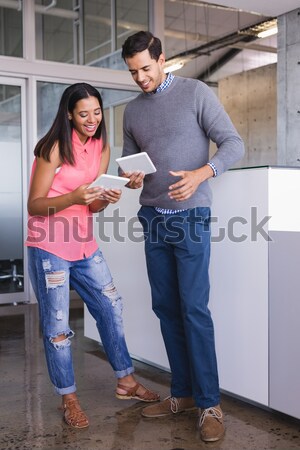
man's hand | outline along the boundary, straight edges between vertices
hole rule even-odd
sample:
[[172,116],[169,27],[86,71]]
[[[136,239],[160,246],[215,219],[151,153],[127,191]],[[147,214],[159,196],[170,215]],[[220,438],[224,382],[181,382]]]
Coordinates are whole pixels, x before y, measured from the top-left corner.
[[214,173],[212,169],[208,164],[198,169],[191,171],[178,171],[176,172],[172,171],[168,172],[173,176],[182,178],[179,181],[169,186],[169,197],[177,201],[183,201],[189,199],[194,193],[202,182],[212,177]]
[[130,180],[126,185],[126,187],[133,189],[137,189],[142,187],[145,174],[144,172],[128,172],[122,174],[123,177],[130,178]]

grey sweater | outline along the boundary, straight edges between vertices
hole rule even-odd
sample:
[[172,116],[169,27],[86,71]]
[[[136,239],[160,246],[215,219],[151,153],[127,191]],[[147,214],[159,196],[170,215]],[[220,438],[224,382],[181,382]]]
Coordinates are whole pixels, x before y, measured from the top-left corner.
[[217,149],[215,154],[210,160],[215,166],[219,175],[236,163],[244,155],[244,148],[243,143],[226,112],[216,96],[206,84],[194,79],[175,77],[170,86],[158,94],[151,95],[143,93],[127,104],[124,114],[124,137],[123,156],[129,155],[143,151],[148,153],[157,169],[156,173],[146,175],[140,199],[142,205],[174,209],[186,209],[201,206],[211,206],[211,192],[208,181],[202,183],[192,197],[185,201],[177,202],[168,198],[169,186],[180,179],[169,174],[169,171],[192,170],[202,167],[209,161],[209,143],[210,139],[216,143]]

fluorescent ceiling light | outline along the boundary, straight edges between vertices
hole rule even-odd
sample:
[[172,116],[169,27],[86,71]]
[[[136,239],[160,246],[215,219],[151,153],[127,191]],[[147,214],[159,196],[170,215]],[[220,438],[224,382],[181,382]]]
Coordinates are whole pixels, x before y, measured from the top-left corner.
[[263,38],[268,37],[274,35],[278,33],[278,29],[277,26],[275,26],[263,31],[260,32],[256,35],[260,38]]
[[247,28],[239,31],[240,34],[251,35],[260,38],[271,36],[278,33],[277,23],[277,19],[271,19],[266,21],[265,21]]
[[175,71],[180,69],[186,64],[193,59],[193,57],[184,55],[182,55],[178,57],[169,58],[171,59],[166,60],[164,68],[164,72],[166,73]]
[[172,72],[181,69],[184,65],[183,61],[178,61],[180,62],[175,62],[165,66],[164,71],[165,73],[170,72]]

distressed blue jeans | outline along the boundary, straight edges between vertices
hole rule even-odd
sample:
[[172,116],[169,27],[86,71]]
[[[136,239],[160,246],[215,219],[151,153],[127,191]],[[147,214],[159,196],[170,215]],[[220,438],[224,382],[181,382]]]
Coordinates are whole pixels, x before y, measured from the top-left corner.
[[[95,320],[105,352],[117,378],[121,378],[134,372],[131,359],[128,351],[124,335],[122,316],[122,300],[115,287],[107,264],[100,250],[96,251],[92,256],[76,261],[67,261],[38,248],[28,247],[29,276],[38,301],[41,327],[49,376],[58,394],[63,395],[72,393],[76,391],[70,340],[74,335],[69,325],[69,303],[70,285],[75,289],[87,306],[89,311]],[[54,339],[62,335],[66,338],[60,341],[54,341]]]
[[215,351],[214,332],[213,322],[208,308],[209,294],[210,229],[210,207],[200,207],[172,214],[163,215],[157,212],[155,208],[142,206],[138,214],[139,219],[143,227],[145,240],[145,251],[148,275],[151,288],[153,310],[160,321],[161,330],[169,361],[172,375],[171,388],[171,395],[175,397],[194,397],[196,405],[201,408],[207,408],[219,404],[220,398],[217,364]]

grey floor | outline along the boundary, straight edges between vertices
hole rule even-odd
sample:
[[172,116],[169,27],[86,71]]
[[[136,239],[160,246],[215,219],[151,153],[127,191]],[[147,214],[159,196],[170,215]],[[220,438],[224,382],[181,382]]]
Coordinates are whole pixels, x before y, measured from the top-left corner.
[[[54,394],[47,375],[41,338],[39,331],[37,309],[36,305],[20,305],[18,306],[0,306],[0,450],[9,449],[17,450],[38,449],[49,450],[80,449],[97,450],[190,450],[206,448],[235,450],[250,449],[300,449],[300,421],[274,412],[267,411],[228,396],[222,395],[222,404],[225,415],[226,431],[225,437],[217,443],[206,444],[200,441],[196,427],[197,413],[193,412],[162,419],[144,419],[140,414],[144,404],[136,401],[120,401],[114,397],[115,379],[102,351],[98,344],[84,337],[83,332],[83,308],[72,307],[71,312],[71,325],[76,334],[73,343],[74,362],[79,396],[82,406],[90,418],[90,428],[83,430],[74,430],[65,425],[58,409],[61,400]],[[134,360],[137,377],[146,385],[160,392],[162,397],[168,396],[170,374]]]

